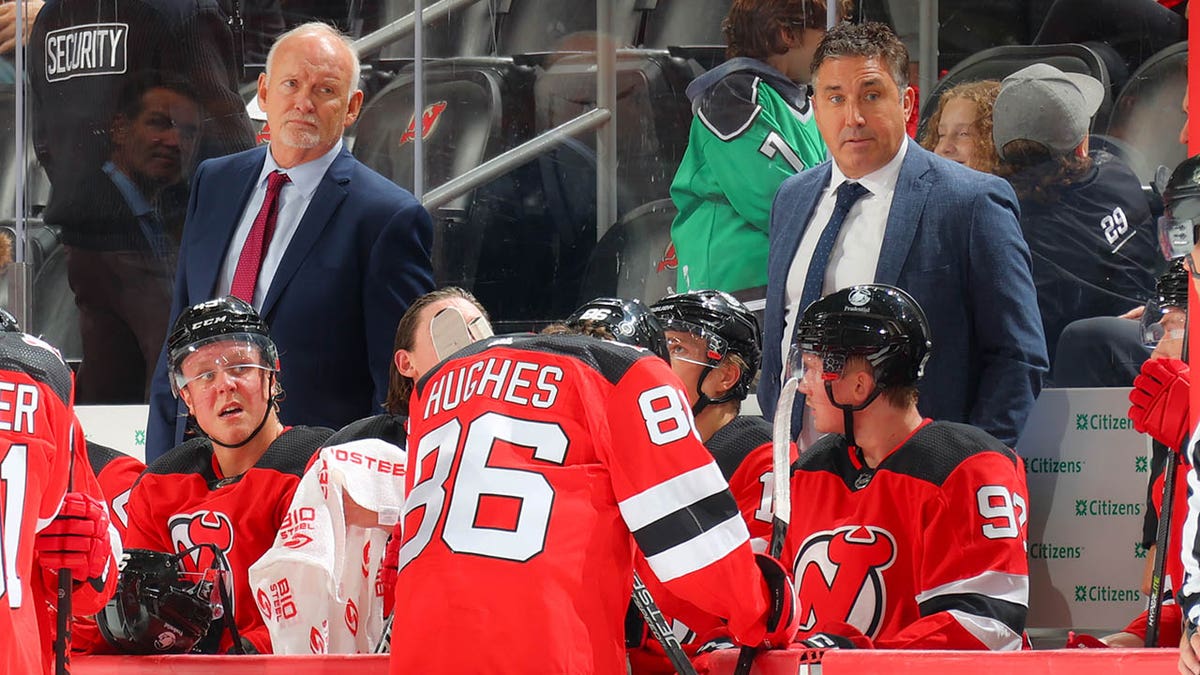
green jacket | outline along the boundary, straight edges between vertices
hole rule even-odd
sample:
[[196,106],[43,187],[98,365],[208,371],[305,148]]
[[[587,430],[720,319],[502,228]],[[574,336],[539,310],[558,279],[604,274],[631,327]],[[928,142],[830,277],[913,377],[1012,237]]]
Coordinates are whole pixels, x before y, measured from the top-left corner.
[[769,213],[776,189],[787,177],[824,161],[827,152],[814,121],[806,86],[797,85],[769,66],[755,59],[735,58],[695,79],[687,89],[694,115],[690,130],[689,144],[669,191],[679,212],[672,225],[671,236],[678,262],[678,291],[715,289],[731,292],[766,286]]

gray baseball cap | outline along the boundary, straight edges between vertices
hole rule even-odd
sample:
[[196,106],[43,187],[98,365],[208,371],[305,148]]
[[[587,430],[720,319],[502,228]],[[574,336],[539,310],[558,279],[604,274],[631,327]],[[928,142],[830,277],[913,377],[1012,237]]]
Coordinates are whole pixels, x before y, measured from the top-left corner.
[[1024,68],[1003,79],[993,110],[993,138],[997,152],[1004,159],[1004,145],[1015,140],[1028,140],[1042,144],[1057,154],[1066,154],[1078,146],[1087,134],[1091,119],[1099,108],[1104,98],[1104,88],[1101,82],[1088,75],[1064,72],[1048,64],[1038,63]]

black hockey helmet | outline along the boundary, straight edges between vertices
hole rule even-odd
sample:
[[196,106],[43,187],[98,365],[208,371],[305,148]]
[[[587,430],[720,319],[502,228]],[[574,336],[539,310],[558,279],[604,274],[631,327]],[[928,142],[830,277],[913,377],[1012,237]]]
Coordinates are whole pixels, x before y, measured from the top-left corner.
[[627,300],[609,297],[602,297],[591,300],[574,311],[566,320],[566,325],[573,328],[585,327],[590,323],[605,327],[617,342],[645,348],[669,363],[669,354],[662,325],[652,312],[640,300],[634,299]]
[[226,615],[221,596],[222,570],[215,569],[202,573],[185,573],[181,558],[187,553],[172,554],[140,549],[127,549],[122,558],[120,575],[114,595],[96,617],[100,633],[108,643],[121,652],[128,654],[167,654],[188,653],[207,634],[213,623]]
[[23,332],[17,319],[6,309],[0,308],[0,332]]
[[258,348],[262,357],[262,365],[273,371],[278,369],[278,353],[274,343],[269,336],[268,327],[251,305],[234,296],[227,296],[194,305],[183,311],[175,322],[167,343],[168,363],[173,394],[177,396],[185,381],[181,370],[183,362],[187,356],[206,345],[226,341],[242,341]]
[[[725,292],[714,290],[702,290],[666,296],[650,308],[666,330],[690,333],[704,340],[707,346],[706,363],[700,363],[708,368],[701,376],[698,389],[709,371],[718,365],[727,354],[737,354],[746,364],[738,382],[726,397],[706,402],[715,403],[746,398],[759,368],[761,357],[761,330],[756,316],[737,299]],[[701,391],[701,400],[707,399]]]
[[1200,227],[1200,154],[1181,161],[1171,174],[1163,190],[1164,214],[1158,219],[1158,228],[1160,243],[1164,256],[1168,259],[1183,257],[1189,253],[1198,241],[1197,232]]
[[[812,303],[804,312],[797,329],[793,347],[793,354],[808,352],[821,355],[826,373],[840,374],[849,356],[862,356],[872,365],[877,386],[881,389],[892,387],[915,386],[922,374],[931,349],[930,330],[923,310],[907,292],[895,287],[878,284],[863,284],[842,289]],[[794,365],[800,365],[797,356]]]

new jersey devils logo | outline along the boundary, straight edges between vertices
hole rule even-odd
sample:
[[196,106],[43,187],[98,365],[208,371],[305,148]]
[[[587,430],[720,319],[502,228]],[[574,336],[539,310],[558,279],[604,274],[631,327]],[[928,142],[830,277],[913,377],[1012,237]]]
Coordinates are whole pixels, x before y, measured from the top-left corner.
[[895,562],[896,546],[894,537],[888,531],[872,526],[847,526],[836,530],[814,533],[805,540],[797,552],[794,572],[797,585],[801,630],[810,630],[821,621],[843,621],[856,627],[868,636],[875,637],[879,630],[886,602],[886,587],[882,572]]
[[194,550],[182,559],[185,569],[190,572],[197,572],[217,567],[224,570],[231,570],[227,557],[234,544],[234,531],[230,518],[222,512],[204,510],[188,514],[178,514],[169,519],[168,523],[171,539],[177,553],[201,544],[213,544],[220,552],[214,552],[210,546]]

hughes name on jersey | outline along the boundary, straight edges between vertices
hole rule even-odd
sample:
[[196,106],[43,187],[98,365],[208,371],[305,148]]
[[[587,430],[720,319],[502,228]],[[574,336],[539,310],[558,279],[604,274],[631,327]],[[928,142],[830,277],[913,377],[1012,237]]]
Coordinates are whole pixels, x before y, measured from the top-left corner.
[[966,425],[927,421],[872,470],[847,445],[844,436],[832,434],[823,437],[792,466],[792,516],[784,551],[785,562],[796,576],[801,636],[806,632],[848,633],[847,624],[873,640],[879,648],[947,649],[1021,649],[1028,604],[1028,579],[1026,553],[1027,491],[1021,459],[999,441],[984,432]]
[[[219,552],[207,548],[194,551],[182,560],[188,572],[199,572],[216,566],[229,571],[232,577],[234,612],[239,633],[261,653],[270,653],[270,641],[246,577],[248,568],[268,550],[285,519],[295,491],[308,461],[333,431],[323,428],[291,427],[275,440],[254,466],[239,476],[225,477],[221,473],[209,438],[195,438],[185,442],[150,464],[130,494],[125,547],[176,553],[200,544],[213,544]],[[225,652],[231,644],[228,634],[222,636],[219,650]]]
[[[392,648],[392,672],[625,673],[623,621],[631,590],[634,542],[667,589],[728,622],[731,633],[751,643],[761,640],[767,607],[762,578],[754,563],[745,526],[720,471],[698,439],[684,391],[666,363],[643,350],[584,336],[508,336],[489,339],[462,350],[423,377],[410,402],[409,466]],[[463,640],[480,634],[488,638],[463,650]]]

